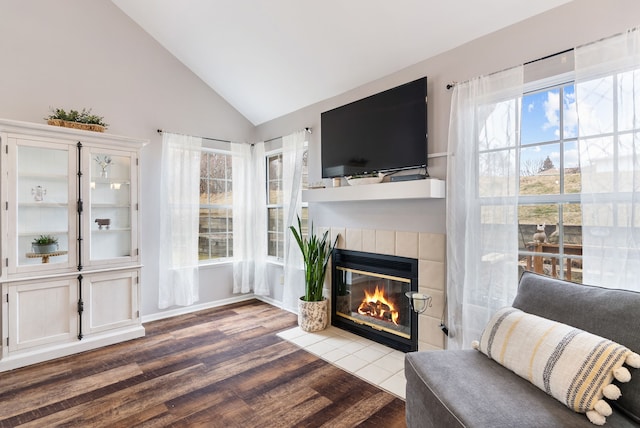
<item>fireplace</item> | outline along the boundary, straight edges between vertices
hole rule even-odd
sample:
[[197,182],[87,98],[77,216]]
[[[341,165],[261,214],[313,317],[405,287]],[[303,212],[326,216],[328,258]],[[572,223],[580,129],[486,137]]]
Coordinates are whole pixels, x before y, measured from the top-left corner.
[[331,319],[332,325],[399,350],[404,352],[417,351],[417,314],[411,309],[409,300],[404,293],[418,290],[418,264],[417,259],[337,249],[333,251],[332,266],[332,308]]

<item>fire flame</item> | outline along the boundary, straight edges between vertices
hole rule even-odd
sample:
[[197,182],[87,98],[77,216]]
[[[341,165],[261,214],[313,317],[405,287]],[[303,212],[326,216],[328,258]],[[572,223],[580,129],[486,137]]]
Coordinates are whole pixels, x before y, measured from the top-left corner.
[[372,294],[365,290],[364,289],[365,297],[357,310],[359,314],[371,316],[375,318],[387,321],[391,321],[398,326],[398,320],[399,314],[392,303],[386,298],[383,291],[377,286]]

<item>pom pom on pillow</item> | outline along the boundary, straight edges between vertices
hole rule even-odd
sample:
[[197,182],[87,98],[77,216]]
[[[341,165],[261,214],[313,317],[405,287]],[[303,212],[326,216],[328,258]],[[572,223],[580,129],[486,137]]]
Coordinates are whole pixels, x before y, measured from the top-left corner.
[[623,367],[625,363],[632,367],[640,367],[640,356],[620,344],[578,329],[512,308],[508,307],[497,312],[488,323],[479,342],[473,343],[473,347],[535,385],[576,412],[585,413],[592,424],[603,425],[611,412],[611,408],[602,398],[613,400],[619,398],[621,394],[618,387],[611,384],[614,378],[621,382],[628,382],[631,378],[630,371]]

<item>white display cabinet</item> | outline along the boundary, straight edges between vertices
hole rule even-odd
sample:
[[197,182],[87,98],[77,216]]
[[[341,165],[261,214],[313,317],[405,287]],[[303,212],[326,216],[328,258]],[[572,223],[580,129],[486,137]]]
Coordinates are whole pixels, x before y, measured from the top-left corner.
[[[136,139],[38,124],[0,120],[2,214],[0,218],[2,263],[0,269],[0,283],[2,287],[2,340],[0,358],[0,371],[6,370],[130,339],[144,335],[139,312],[141,267],[138,246],[138,216],[139,152],[145,141]],[[34,241],[43,236],[51,236],[58,242],[45,249],[34,246]]]

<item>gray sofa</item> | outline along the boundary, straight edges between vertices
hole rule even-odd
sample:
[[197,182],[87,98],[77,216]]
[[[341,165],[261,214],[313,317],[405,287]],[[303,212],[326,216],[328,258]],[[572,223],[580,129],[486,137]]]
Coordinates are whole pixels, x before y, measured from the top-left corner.
[[[594,427],[584,414],[575,413],[537,387],[475,350],[447,350],[443,351],[424,351],[408,353],[405,358],[406,394],[406,418],[408,427],[520,427]],[[578,328],[620,343],[635,352],[640,352],[640,293],[575,284],[542,276],[529,272],[524,272],[519,282],[517,295],[512,306],[521,310]],[[618,384],[623,396],[612,403],[613,414],[607,417],[605,427],[640,427],[640,370],[631,368],[631,379],[629,383]]]

